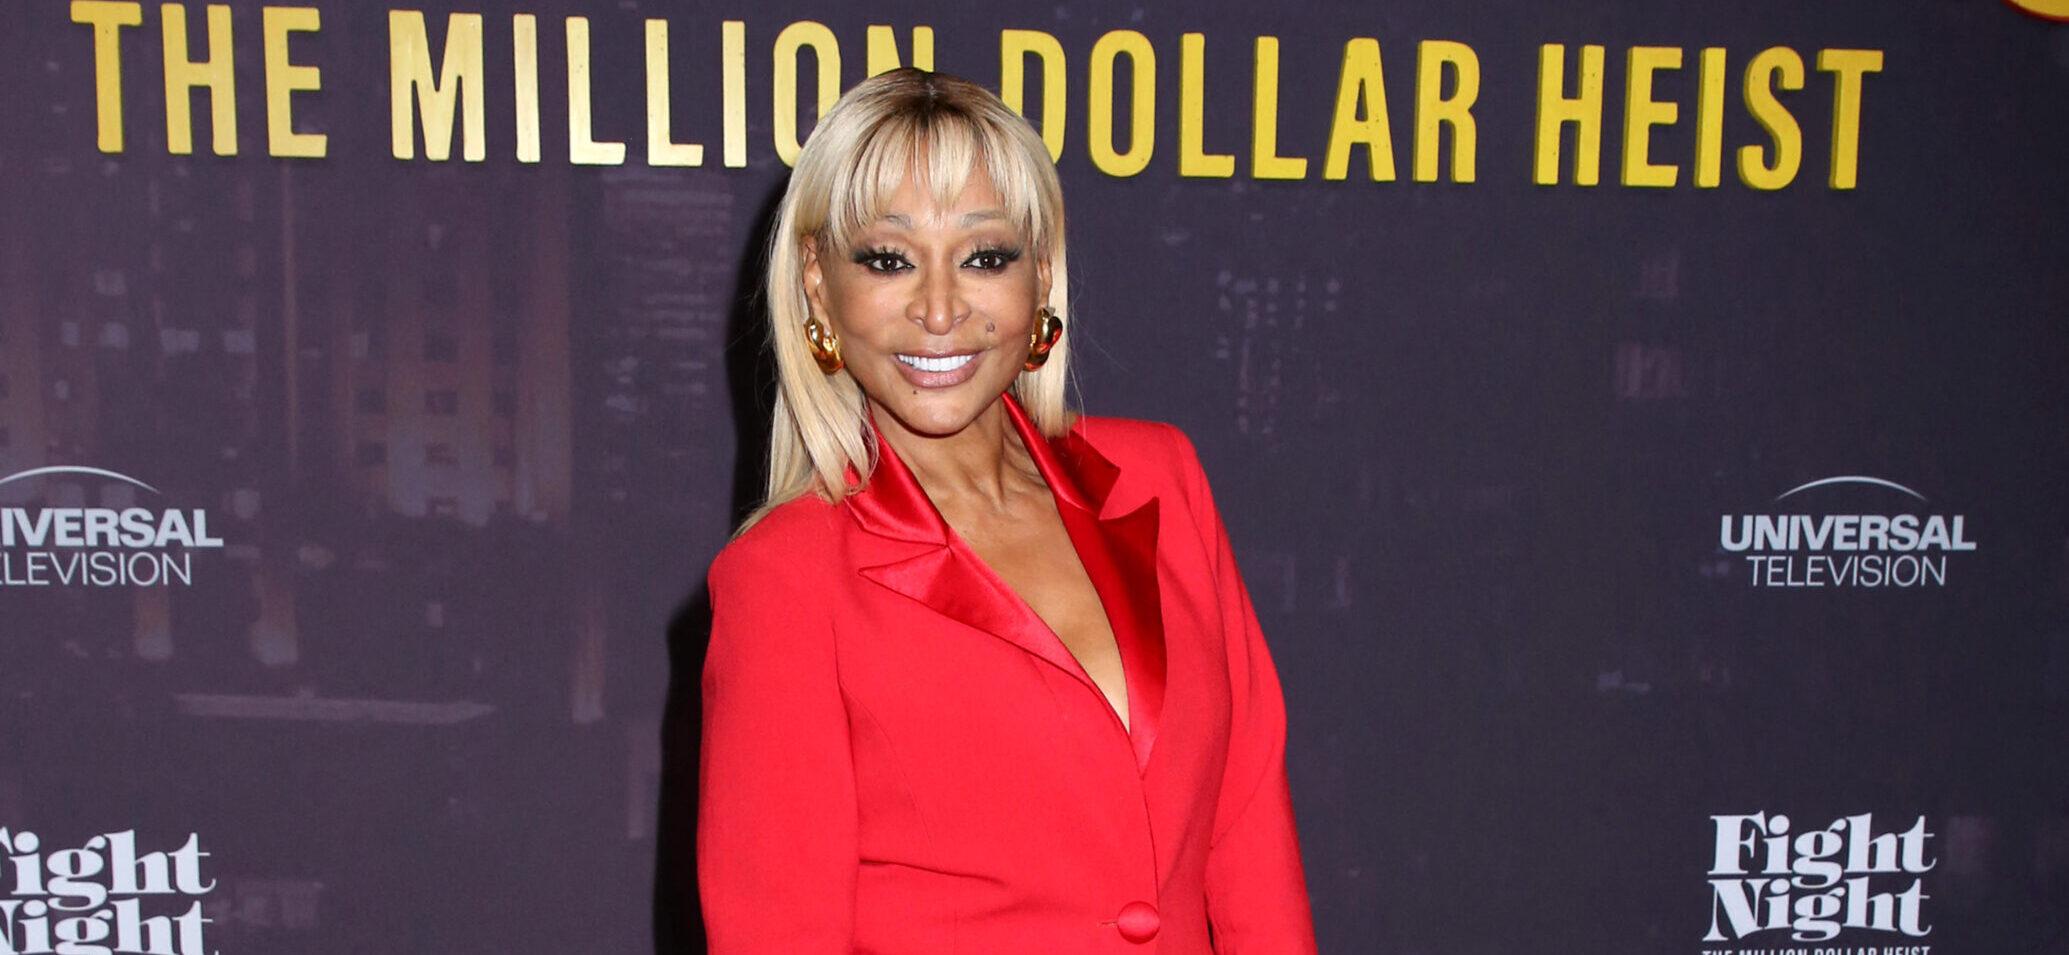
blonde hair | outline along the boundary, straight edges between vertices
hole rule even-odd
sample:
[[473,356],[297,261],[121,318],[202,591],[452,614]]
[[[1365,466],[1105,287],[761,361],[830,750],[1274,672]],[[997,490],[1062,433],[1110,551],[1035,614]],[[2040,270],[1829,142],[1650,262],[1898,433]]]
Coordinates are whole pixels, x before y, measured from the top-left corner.
[[[864,485],[874,469],[877,449],[865,419],[865,396],[846,370],[824,375],[811,356],[803,331],[809,308],[803,283],[802,239],[814,236],[821,255],[839,259],[863,229],[876,220],[909,171],[918,171],[937,204],[951,203],[980,162],[1037,258],[1050,261],[1052,282],[1047,304],[1068,320],[1063,200],[1053,161],[1037,131],[985,87],[951,75],[904,66],[866,79],[847,92],[818,122],[799,154],[768,241],[764,297],[778,377],[764,498],[733,533],[737,536],[779,506],[811,492],[833,503],[862,487],[845,485],[845,467],[852,465]],[[1039,371],[1022,371],[1010,387],[1041,434],[1054,438],[1067,432],[1075,416],[1064,395],[1070,368],[1070,340],[1079,330],[1074,319]]]

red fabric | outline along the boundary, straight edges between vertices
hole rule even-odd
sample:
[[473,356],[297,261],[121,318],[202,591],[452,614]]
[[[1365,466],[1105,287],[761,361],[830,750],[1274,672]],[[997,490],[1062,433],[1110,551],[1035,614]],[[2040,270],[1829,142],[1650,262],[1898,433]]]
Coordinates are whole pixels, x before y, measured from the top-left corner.
[[1113,625],[1128,686],[1129,728],[1055,634],[950,529],[886,442],[869,488],[836,506],[810,496],[785,504],[720,552],[709,573],[715,623],[704,671],[697,874],[712,955],[847,953],[1278,955],[1316,951],[1284,763],[1285,711],[1278,677],[1192,444],[1176,427],[1149,421],[1084,416],[1056,442],[1043,441],[1011,394],[1001,400],[1053,492],[1059,513]]

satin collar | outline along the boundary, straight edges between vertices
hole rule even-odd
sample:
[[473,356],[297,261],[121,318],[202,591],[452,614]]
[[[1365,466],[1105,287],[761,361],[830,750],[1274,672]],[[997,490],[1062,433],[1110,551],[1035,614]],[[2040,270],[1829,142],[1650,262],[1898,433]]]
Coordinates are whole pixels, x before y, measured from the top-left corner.
[[[881,536],[918,543],[946,544],[949,528],[908,467],[899,458],[876,423],[872,406],[865,405],[865,416],[874,435],[879,460],[867,487],[845,499],[864,528]],[[1058,503],[1099,519],[1112,489],[1120,470],[1085,439],[1076,422],[1064,436],[1053,441],[1041,434],[1014,394],[1008,390],[1000,396],[1008,417]],[[846,468],[846,479],[852,484],[858,479],[852,464]]]
[[[1120,470],[1090,445],[1081,432],[1082,417],[1065,436],[1053,442],[1042,436],[1012,393],[1002,396],[1008,416],[1052,493],[1065,529],[1099,597],[1116,641],[1129,696],[1129,720],[1124,727],[1099,689],[1061,640],[1021,598],[954,534],[918,482],[868,417],[878,443],[878,463],[867,487],[844,499],[850,513],[867,532],[881,538],[926,545],[920,552],[866,559],[857,573],[961,622],[1011,642],[1077,679],[1112,715],[1131,745],[1138,771],[1146,773],[1160,725],[1166,678],[1166,654],[1158,573],[1159,499],[1151,496],[1124,513],[1105,515]],[[856,479],[852,466],[846,469],[850,484]]]

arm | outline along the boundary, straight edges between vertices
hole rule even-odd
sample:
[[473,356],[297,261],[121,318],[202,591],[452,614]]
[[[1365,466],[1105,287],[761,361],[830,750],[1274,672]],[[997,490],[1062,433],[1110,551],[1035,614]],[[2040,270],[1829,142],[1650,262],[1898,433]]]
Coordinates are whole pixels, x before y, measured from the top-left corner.
[[1206,889],[1209,915],[1217,955],[1309,955],[1317,950],[1285,765],[1286,715],[1280,681],[1195,447],[1182,432],[1177,432],[1194,514],[1212,558],[1220,616],[1228,644],[1232,705],[1229,750],[1206,866]]
[[697,878],[711,955],[849,953],[851,943],[857,859],[857,808],[846,715],[837,677],[832,621],[821,594],[812,593],[796,559],[732,547],[715,559],[708,578],[714,614],[711,640],[702,674],[702,734],[697,822]]

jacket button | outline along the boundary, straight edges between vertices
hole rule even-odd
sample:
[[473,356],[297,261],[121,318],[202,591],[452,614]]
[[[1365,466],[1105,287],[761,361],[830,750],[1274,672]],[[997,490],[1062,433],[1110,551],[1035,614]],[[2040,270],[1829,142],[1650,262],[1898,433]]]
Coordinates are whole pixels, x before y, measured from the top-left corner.
[[1148,941],[1156,935],[1160,927],[1160,917],[1156,908],[1147,902],[1133,901],[1124,906],[1117,915],[1117,928],[1122,936],[1132,942],[1139,943]]

